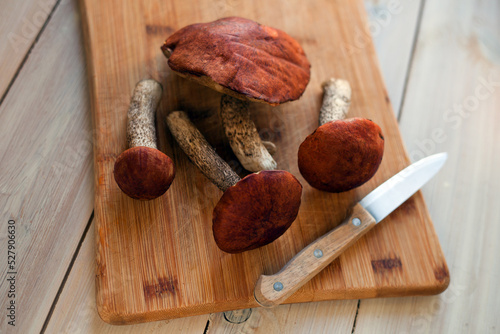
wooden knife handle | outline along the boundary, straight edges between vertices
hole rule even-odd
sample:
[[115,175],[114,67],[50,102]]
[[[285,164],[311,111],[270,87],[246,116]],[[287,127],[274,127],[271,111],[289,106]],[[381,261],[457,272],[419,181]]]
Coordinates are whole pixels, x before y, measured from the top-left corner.
[[272,307],[278,305],[291,295],[303,285],[316,275],[369,230],[376,225],[376,221],[360,204],[356,204],[353,208],[351,213],[339,226],[317,239],[302,250],[294,257],[277,273],[273,275],[261,275],[256,284],[254,292],[254,297],[259,304],[264,307]]

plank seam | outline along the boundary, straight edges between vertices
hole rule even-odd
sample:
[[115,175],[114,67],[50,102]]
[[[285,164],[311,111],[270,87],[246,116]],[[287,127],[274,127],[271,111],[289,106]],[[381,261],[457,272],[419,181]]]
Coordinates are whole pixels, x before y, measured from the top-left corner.
[[210,324],[210,320],[207,320],[207,323],[204,330],[203,334],[207,334],[210,332],[208,332]]
[[39,31],[33,42],[26,53],[9,83],[0,99],[0,106],[1,106],[18,76],[28,59],[32,51],[39,40],[45,29],[52,17],[55,11],[60,4],[61,0],[57,0],[47,18],[42,26]]
[[47,327],[49,323],[58,301],[73,267],[85,239],[89,230],[94,217],[94,210],[92,212],[83,233],[76,248],[64,277],[57,292],[47,316],[40,332],[41,334],[45,333]]
[[406,97],[408,87],[409,79],[411,75],[411,72],[414,61],[416,51],[417,43],[419,38],[423,16],[424,9],[425,5],[425,0],[422,0],[420,5],[416,28],[412,45],[411,51],[410,58],[407,69],[403,86],[403,90],[400,104],[398,107],[398,118],[397,116],[398,123],[400,122]]
[[359,299],[357,305],[357,307],[353,323],[353,328],[352,326],[351,334],[354,334],[355,332],[356,323],[357,319],[360,306],[361,300],[362,299]]

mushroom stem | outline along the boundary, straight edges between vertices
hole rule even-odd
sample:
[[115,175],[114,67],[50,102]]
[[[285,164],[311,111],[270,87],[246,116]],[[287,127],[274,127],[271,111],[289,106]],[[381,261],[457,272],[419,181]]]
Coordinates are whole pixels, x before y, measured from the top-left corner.
[[255,123],[250,119],[250,113],[248,108],[249,102],[240,100],[228,95],[223,95],[221,99],[221,104],[220,113],[225,133],[229,141],[231,147],[236,156],[244,168],[255,173],[262,170],[272,170],[276,169],[277,165],[273,158],[264,145],[256,129]]
[[268,141],[262,141],[263,146],[265,147],[271,156],[272,156],[276,153],[277,149],[276,145],[272,142]]
[[323,125],[331,121],[340,120],[346,118],[351,101],[351,88],[347,80],[331,78],[323,83],[322,85],[324,93],[322,105],[319,116],[319,126]]
[[143,146],[157,149],[156,139],[155,118],[155,112],[161,98],[162,92],[162,87],[157,81],[150,79],[139,81],[135,88],[128,112],[127,131],[127,143],[129,148],[140,146]]
[[208,179],[224,192],[230,187],[236,184],[241,179],[222,158],[218,155],[191,121],[186,113],[182,111],[174,111],[167,116],[166,121],[169,128],[172,134],[180,146],[189,158],[202,172]]

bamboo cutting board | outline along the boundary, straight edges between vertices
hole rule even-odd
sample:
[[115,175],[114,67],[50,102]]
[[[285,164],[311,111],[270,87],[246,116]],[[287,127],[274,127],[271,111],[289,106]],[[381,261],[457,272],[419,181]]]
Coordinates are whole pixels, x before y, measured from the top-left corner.
[[[253,287],[259,275],[275,273],[304,246],[334,227],[346,215],[346,210],[370,191],[409,164],[394,115],[381,76],[372,44],[362,1],[239,0],[117,1],[81,0],[90,81],[94,129],[96,249],[97,264],[96,277],[98,311],[103,320],[117,325],[195,315],[258,306],[253,298]],[[193,166],[171,137],[165,125],[165,115],[174,110],[185,110],[215,148],[240,174],[244,172],[229,148],[218,117],[220,94],[174,75],[169,69],[160,47],[165,39],[176,30],[191,23],[205,22],[232,15],[242,16],[285,31],[301,43],[312,65],[310,85],[301,99],[275,108],[259,104],[252,104],[254,119],[264,139],[273,141],[279,147],[275,157],[279,168],[292,172],[304,186],[299,216],[290,229],[279,239],[266,247],[234,255],[221,252],[213,240],[211,228],[212,210],[222,193]],[[292,303],[325,300],[432,294],[442,292],[449,283],[448,269],[422,196],[419,192],[286,301]],[[385,155],[376,176],[360,188],[341,194],[330,194],[313,189],[301,178],[297,165],[297,151],[302,140],[316,128],[322,93],[320,83],[331,76],[344,78],[351,82],[353,90],[350,115],[370,118],[380,125],[385,136]],[[133,200],[122,194],[114,180],[112,172],[115,159],[126,147],[126,116],[131,94],[136,83],[143,78],[153,78],[163,83],[164,95],[157,114],[157,123],[160,149],[175,160],[177,175],[169,191],[158,199],[147,202]]]

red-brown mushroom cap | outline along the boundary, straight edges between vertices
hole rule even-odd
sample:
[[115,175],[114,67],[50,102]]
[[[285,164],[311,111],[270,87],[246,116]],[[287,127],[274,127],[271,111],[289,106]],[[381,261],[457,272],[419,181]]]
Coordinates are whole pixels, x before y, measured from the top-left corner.
[[124,151],[116,160],[114,168],[114,177],[121,190],[131,198],[142,200],[150,200],[159,197],[167,191],[171,184],[175,176],[175,170],[173,161],[166,155],[157,149],[141,146],[137,146]]
[[302,48],[299,43],[283,31],[259,24],[251,20],[238,17],[228,17],[211,22],[189,25],[177,31],[166,40],[162,48],[167,57],[170,68],[182,76],[189,78],[218,91],[238,98],[267,103],[274,105],[298,99],[303,93],[310,79],[310,64]]
[[335,193],[347,191],[365,183],[375,174],[381,162],[384,148],[384,139],[380,127],[370,120],[361,118],[349,118],[351,119],[333,121],[320,126],[317,130],[306,138],[299,148],[298,157],[298,166],[302,175],[310,185],[318,189]]
[[237,253],[257,248],[270,243],[282,235],[290,226],[297,216],[301,201],[302,185],[291,173],[284,171],[263,171],[258,173],[248,175],[226,191],[220,199],[213,212],[213,230],[215,241],[220,249],[229,253]]

